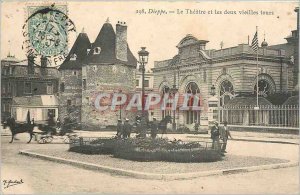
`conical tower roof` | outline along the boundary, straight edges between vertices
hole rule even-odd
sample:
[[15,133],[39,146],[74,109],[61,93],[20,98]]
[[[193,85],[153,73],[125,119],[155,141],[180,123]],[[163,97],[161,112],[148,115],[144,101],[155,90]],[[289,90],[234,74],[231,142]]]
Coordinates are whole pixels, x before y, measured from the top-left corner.
[[68,55],[63,63],[59,68],[60,70],[63,69],[81,69],[83,62],[85,59],[87,55],[87,49],[89,49],[91,48],[91,44],[87,34],[83,32],[81,32],[78,36],[75,42]]
[[107,21],[102,27],[95,41],[92,45],[91,49],[86,58],[85,63],[86,64],[105,64],[109,63],[110,64],[114,64],[119,63],[129,65],[136,67],[137,62],[136,57],[135,59],[127,44],[127,61],[122,61],[116,58],[116,51],[115,53],[116,45],[116,34],[111,24]]

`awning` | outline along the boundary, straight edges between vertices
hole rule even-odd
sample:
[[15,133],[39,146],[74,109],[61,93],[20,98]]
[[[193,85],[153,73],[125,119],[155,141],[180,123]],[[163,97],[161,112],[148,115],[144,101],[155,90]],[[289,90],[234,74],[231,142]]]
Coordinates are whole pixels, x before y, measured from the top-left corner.
[[28,96],[18,97],[14,97],[12,102],[12,106],[17,106],[34,107],[56,107],[59,105],[58,102],[58,98],[54,95],[36,95],[34,96]]

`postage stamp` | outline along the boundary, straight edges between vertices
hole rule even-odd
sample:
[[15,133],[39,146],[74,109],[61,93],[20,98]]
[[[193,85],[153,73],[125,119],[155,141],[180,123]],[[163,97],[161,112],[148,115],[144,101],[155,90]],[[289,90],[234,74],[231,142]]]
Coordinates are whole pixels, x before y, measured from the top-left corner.
[[70,37],[75,34],[76,30],[75,24],[73,22],[67,15],[68,15],[67,5],[58,4],[58,6],[54,3],[50,5],[28,5],[26,10],[27,14],[26,20],[23,26],[23,34],[24,40],[22,48],[25,50],[28,56],[42,56],[47,57],[49,64],[53,66],[59,66],[64,60],[68,53],[68,49]]

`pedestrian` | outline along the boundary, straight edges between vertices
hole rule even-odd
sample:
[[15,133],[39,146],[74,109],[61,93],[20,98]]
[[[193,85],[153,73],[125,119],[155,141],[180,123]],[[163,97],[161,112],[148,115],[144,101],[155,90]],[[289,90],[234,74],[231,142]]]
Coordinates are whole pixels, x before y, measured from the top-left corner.
[[126,118],[124,123],[123,130],[123,137],[125,138],[129,138],[130,136],[132,127],[131,126],[129,122],[129,120],[130,119]]
[[138,120],[136,122],[136,133],[137,133],[136,137],[142,137],[142,129],[141,122],[142,121]]
[[121,138],[121,137],[123,133],[123,126],[121,118],[120,120],[119,118],[117,124],[116,128],[117,134],[115,135],[119,138]]
[[220,146],[219,139],[220,133],[218,123],[216,120],[214,123],[214,125],[211,129],[211,134],[212,144],[212,148],[216,150],[220,151]]
[[194,130],[195,130],[195,134],[198,133],[199,127],[200,126],[199,121],[198,123],[196,119],[195,121]]
[[153,121],[151,127],[151,136],[154,140],[156,138],[158,129],[158,124],[155,117],[153,117]]
[[220,136],[223,142],[221,150],[221,152],[226,153],[227,153],[226,151],[227,141],[229,136],[232,140],[232,137],[230,133],[229,129],[227,125],[228,124],[227,121],[223,121],[225,122],[223,124],[225,125],[221,128],[220,129]]

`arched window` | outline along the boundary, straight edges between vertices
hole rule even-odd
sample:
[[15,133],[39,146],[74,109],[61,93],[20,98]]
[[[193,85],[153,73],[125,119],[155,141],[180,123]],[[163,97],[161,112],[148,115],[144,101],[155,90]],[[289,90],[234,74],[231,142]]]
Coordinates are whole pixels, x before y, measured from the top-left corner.
[[[267,82],[269,81],[263,80],[259,80],[258,82],[258,91],[259,91],[258,95],[260,96],[267,97],[271,92],[271,88],[269,83]],[[256,84],[254,87],[254,94],[256,94],[257,89],[256,85],[257,86]]]
[[[194,104],[194,97],[190,97],[189,101],[188,102],[188,107],[190,107],[190,109],[185,112],[186,124],[191,124],[195,122],[200,122],[200,111],[196,110],[192,110],[192,108],[191,108]],[[200,94],[200,90],[198,86],[195,82],[190,82],[186,87],[185,93],[186,91],[186,93],[195,95]],[[200,106],[200,99],[199,97],[198,106]]]
[[232,97],[233,99],[234,94],[234,90],[233,86],[231,82],[227,80],[223,81],[220,85],[220,91],[219,89],[220,93],[220,106],[222,106],[226,104]]

